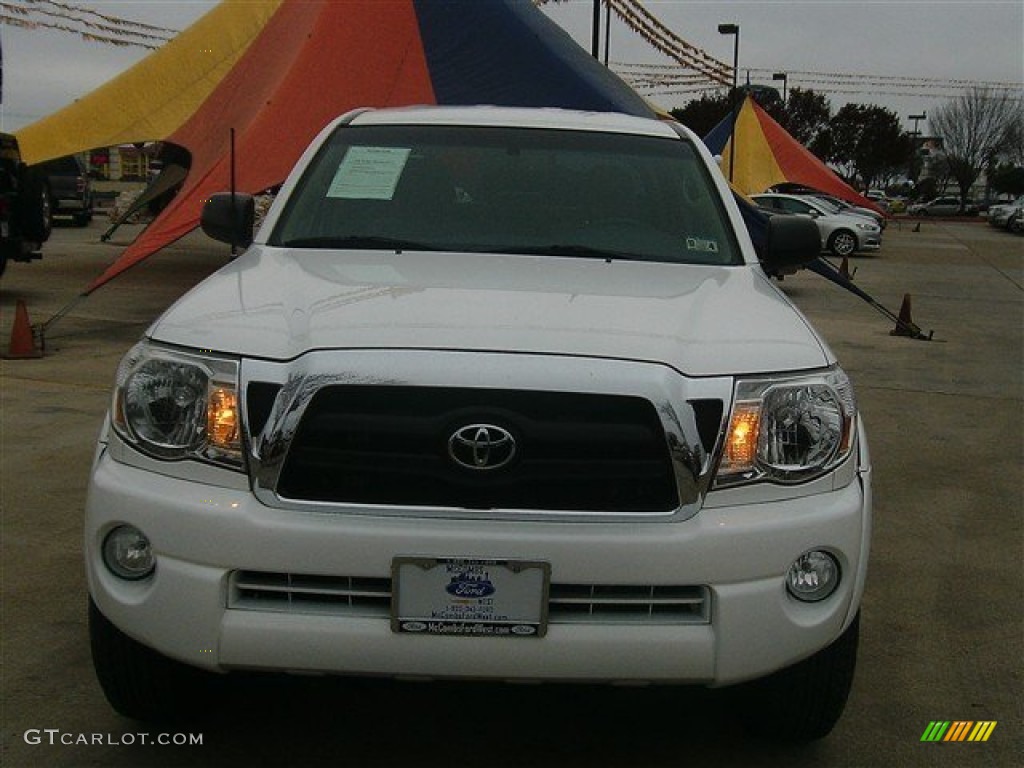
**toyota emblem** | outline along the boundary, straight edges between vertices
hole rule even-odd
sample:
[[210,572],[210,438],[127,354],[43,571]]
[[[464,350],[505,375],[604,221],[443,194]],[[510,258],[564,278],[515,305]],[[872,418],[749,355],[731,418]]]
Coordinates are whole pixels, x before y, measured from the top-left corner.
[[516,453],[516,443],[511,433],[505,429],[491,424],[471,424],[462,427],[452,434],[448,442],[448,452],[452,460],[461,467],[474,470],[494,470],[509,465]]

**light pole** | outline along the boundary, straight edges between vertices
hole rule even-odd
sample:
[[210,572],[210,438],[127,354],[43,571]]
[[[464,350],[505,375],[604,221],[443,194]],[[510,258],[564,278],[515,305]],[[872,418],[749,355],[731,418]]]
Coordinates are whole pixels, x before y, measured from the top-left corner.
[[593,58],[600,60],[599,50],[600,34],[600,0],[594,0],[593,5],[592,30],[592,54]]
[[923,171],[923,162],[921,170],[917,168],[917,161],[919,157],[918,138],[920,134],[918,127],[919,122],[926,119],[926,112],[922,111],[921,114],[908,115],[908,119],[912,121],[914,126],[911,136],[912,145],[910,166],[907,170],[912,181],[916,184],[919,176]]
[[781,73],[774,73],[772,76],[772,80],[775,81],[781,80],[783,83],[783,94],[782,98],[784,107],[787,101],[787,91],[788,77],[786,73],[779,72]]
[[728,181],[732,182],[734,174],[734,162],[737,146],[737,128],[738,64],[739,42],[739,24],[719,24],[717,29],[720,34],[734,36],[733,82],[731,97],[732,113],[732,131]]
[[908,119],[914,122],[914,128],[912,134],[910,134],[916,138],[919,134],[918,127],[918,122],[926,119],[926,113],[922,112],[921,114],[917,115],[908,115]]

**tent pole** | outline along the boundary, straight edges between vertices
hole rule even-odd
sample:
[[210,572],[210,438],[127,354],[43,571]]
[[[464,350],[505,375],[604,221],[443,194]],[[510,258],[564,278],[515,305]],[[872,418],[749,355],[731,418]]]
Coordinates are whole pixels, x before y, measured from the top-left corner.
[[[235,141],[235,129],[233,126],[230,130],[229,163],[231,203],[232,213],[233,217],[237,217],[236,184],[236,164]],[[232,259],[237,255],[237,247],[235,240],[234,232],[237,227],[233,227],[230,246]]]
[[610,1],[606,3],[605,26],[604,64],[607,68],[609,64],[610,35],[611,15],[611,4]]

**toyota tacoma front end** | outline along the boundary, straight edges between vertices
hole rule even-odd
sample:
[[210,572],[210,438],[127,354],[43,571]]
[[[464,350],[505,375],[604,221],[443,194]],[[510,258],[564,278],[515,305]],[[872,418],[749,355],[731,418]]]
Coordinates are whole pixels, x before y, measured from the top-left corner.
[[[747,686],[762,728],[795,740],[823,737],[839,718],[851,685],[871,526],[870,461],[850,381],[824,342],[764,274],[727,186],[700,142],[680,126],[618,115],[492,108],[418,109],[353,112],[327,128],[301,159],[254,237],[244,196],[215,196],[203,216],[209,234],[251,244],[242,256],[195,288],[155,323],[119,366],[109,417],[100,440],[87,505],[85,538],[94,662],[107,697],[126,716],[158,717],[190,705],[208,674],[245,670],[403,677]],[[817,229],[782,218],[769,222],[765,259],[782,269],[817,254]]]

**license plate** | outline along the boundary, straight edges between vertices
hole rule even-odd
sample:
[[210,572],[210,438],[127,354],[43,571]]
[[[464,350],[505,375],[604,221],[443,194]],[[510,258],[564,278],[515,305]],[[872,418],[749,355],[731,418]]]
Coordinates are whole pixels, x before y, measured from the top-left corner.
[[546,631],[550,563],[529,561],[449,558],[397,557],[393,562],[392,628],[394,632],[463,636],[543,637]]

